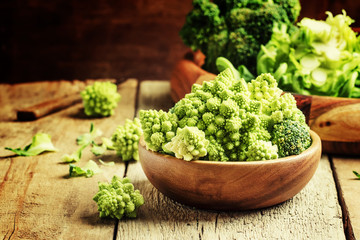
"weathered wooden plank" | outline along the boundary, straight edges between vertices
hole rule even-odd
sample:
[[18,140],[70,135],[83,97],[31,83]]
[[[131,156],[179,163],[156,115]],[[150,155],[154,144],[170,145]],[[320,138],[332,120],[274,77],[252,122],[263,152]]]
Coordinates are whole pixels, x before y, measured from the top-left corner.
[[[284,203],[273,207],[259,210],[239,212],[218,212],[199,210],[191,208],[175,202],[164,196],[149,183],[141,168],[140,163],[136,162],[129,165],[127,175],[133,181],[135,186],[143,193],[146,203],[139,210],[137,219],[120,221],[118,227],[117,239],[122,239],[131,236],[137,239],[256,239],[345,239],[340,206],[338,202],[336,189],[328,158],[323,155],[315,175],[306,187],[298,194]],[[138,109],[161,109],[161,106],[155,104],[159,102],[167,102],[164,96],[170,97],[166,92],[169,88],[169,84],[165,82],[154,82],[154,88],[149,82],[143,82],[140,88],[139,103]],[[140,98],[151,96],[152,101],[145,101]],[[156,100],[157,93],[161,93],[159,97],[160,101]]]
[[354,157],[350,158],[340,157],[333,157],[333,163],[337,178],[340,188],[340,194],[344,204],[343,209],[344,207],[345,224],[346,230],[348,235],[354,239],[360,239],[360,213],[359,209],[360,203],[360,180],[356,178],[352,171],[360,172],[360,159]]
[[0,90],[1,94],[0,99],[0,106],[5,106],[0,109],[0,121],[12,121],[16,120],[16,110],[19,109],[24,108],[40,103],[44,101],[50,100],[73,94],[79,92],[85,88],[85,86],[91,84],[95,81],[107,81],[116,82],[115,79],[88,79],[84,81],[77,80],[67,81],[69,80],[50,81],[36,82],[13,84],[0,84]]
[[[110,137],[117,125],[124,123],[126,118],[134,118],[137,81],[133,79],[125,82],[119,86],[119,93],[123,96],[114,116],[106,118],[86,118],[83,113],[82,105],[78,104],[62,111],[32,122],[1,122],[0,129],[0,232],[1,238],[12,239],[113,239],[115,220],[99,218],[96,203],[91,199],[97,191],[97,181],[109,181],[114,174],[123,176],[125,172],[125,164],[119,160],[113,152],[100,156],[105,161],[116,161],[116,167],[100,166],[104,172],[91,178],[67,178],[69,166],[60,162],[61,156],[65,153],[73,153],[78,147],[75,142],[76,137],[88,131],[92,121],[95,127],[103,131],[103,136]],[[51,134],[53,143],[60,151],[55,153],[48,153],[33,157],[13,157],[11,152],[4,150],[3,146],[22,147],[30,141],[32,136],[39,131]],[[82,158],[77,165],[82,166],[90,159],[96,160],[100,158],[91,153],[90,148],[84,150]]]

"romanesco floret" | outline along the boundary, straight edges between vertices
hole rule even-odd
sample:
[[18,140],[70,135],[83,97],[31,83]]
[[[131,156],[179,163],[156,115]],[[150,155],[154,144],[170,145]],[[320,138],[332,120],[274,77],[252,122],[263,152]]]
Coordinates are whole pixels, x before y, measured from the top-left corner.
[[137,209],[144,204],[144,199],[139,190],[135,190],[133,185],[128,178],[121,178],[115,175],[112,179],[111,183],[99,182],[99,190],[97,194],[92,199],[97,203],[99,212],[101,217],[108,217],[120,219],[124,216],[130,218],[135,218],[137,213]]
[[171,141],[171,139],[175,136],[177,127],[178,127],[177,116],[174,114],[169,112],[152,110],[145,111],[144,109],[139,112],[141,125],[144,135],[144,141],[145,139],[147,149],[154,151],[164,151],[163,147],[166,143]]
[[[200,159],[215,161],[251,161],[277,158],[277,146],[271,142],[271,133],[275,124],[288,120],[305,124],[305,118],[302,112],[297,108],[295,99],[291,94],[282,92],[277,86],[277,82],[271,74],[263,74],[247,83],[243,79],[236,77],[228,67],[214,79],[201,85],[194,84],[191,92],[173,106],[168,113],[151,110],[141,112],[140,117],[147,147],[155,151],[168,152],[162,147],[172,140],[177,128],[183,129],[187,127],[195,132],[202,131],[209,142],[206,148],[208,153]],[[171,126],[172,137],[165,139],[165,132],[159,126],[164,120],[165,116],[172,119]]]
[[309,131],[309,127],[305,123],[297,121],[290,120],[286,120],[282,122],[274,125],[272,133],[272,143],[278,145],[278,151],[279,157],[284,157],[292,155],[296,155],[299,154],[305,150],[310,146],[312,142]]
[[117,85],[110,82],[95,82],[94,84],[86,87],[81,93],[82,99],[83,99],[84,111],[87,116],[104,116],[102,117],[110,116],[114,114],[114,110],[117,106],[117,105],[121,98],[121,95],[117,91]]
[[111,139],[113,143],[114,148],[123,161],[127,161],[132,159],[139,160],[139,156],[138,147],[140,136],[142,135],[142,131],[140,121],[138,118],[134,118],[134,120],[126,119],[125,125],[119,125],[113,134]]
[[187,127],[182,128],[178,128],[175,137],[172,138],[171,141],[164,145],[165,150],[169,152],[173,152],[177,158],[183,159],[188,161],[201,158],[199,157],[204,157],[207,153],[206,147],[208,146],[209,142],[205,137],[205,133],[196,127]]
[[265,160],[274,159],[278,158],[278,153],[277,145],[273,145],[270,141],[258,140],[257,140],[250,145],[248,150],[246,154],[247,156],[247,161],[254,161]]

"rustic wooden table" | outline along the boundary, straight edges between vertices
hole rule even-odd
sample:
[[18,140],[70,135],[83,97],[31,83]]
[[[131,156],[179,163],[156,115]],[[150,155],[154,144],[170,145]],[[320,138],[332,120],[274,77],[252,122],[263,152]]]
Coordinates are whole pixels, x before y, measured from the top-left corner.
[[[68,178],[69,165],[61,163],[60,158],[65,153],[73,153],[77,148],[75,141],[76,137],[88,131],[91,123],[103,131],[103,136],[110,137],[117,126],[124,123],[126,118],[132,119],[137,114],[139,109],[169,109],[173,104],[170,95],[170,86],[168,81],[138,81],[133,78],[119,84],[119,92],[123,97],[113,117],[92,119],[86,118],[82,112],[82,104],[76,104],[66,109],[34,121],[22,122],[16,121],[15,110],[51,98],[78,91],[90,82],[66,81],[30,83],[12,85],[8,84],[0,84],[0,238],[5,239],[354,239],[360,236],[360,213],[357,208],[360,202],[360,180],[356,180],[351,170],[360,171],[360,157],[329,156],[323,153],[317,172],[305,188],[293,198],[279,205],[261,210],[228,212],[217,212],[194,209],[175,202],[159,193],[149,182],[143,172],[139,162],[122,163],[112,152],[96,158],[90,151],[84,151],[79,167],[90,159],[96,160],[100,158],[106,161],[116,161],[115,166],[101,166],[103,172],[90,178]],[[119,221],[99,218],[96,204],[92,199],[98,188],[97,181],[108,181],[115,175],[128,176],[145,197],[145,205],[141,206],[136,219],[124,219]],[[38,131],[52,134],[52,141],[59,151],[54,153],[47,153],[32,157],[17,157],[3,147],[24,147]]]

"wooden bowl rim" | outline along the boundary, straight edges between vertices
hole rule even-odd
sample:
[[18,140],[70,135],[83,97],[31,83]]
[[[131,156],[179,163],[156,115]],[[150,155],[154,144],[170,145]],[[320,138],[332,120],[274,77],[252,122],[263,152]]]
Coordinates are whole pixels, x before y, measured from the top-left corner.
[[[187,161],[183,159],[180,159],[170,155],[164,154],[150,150],[146,149],[145,142],[143,136],[140,139],[139,144],[143,147],[149,152],[160,157],[164,157],[170,160],[175,161],[182,161],[189,164],[206,165],[225,165],[229,166],[234,165],[234,166],[245,165],[245,166],[252,165],[260,165],[262,166],[270,164],[285,163],[300,161],[307,156],[312,156],[317,150],[321,151],[321,141],[319,136],[314,131],[310,130],[310,134],[312,141],[312,143],[309,148],[308,148],[300,154],[296,155],[293,155],[281,158],[267,160],[251,161],[229,161],[225,162],[219,161],[199,160],[195,160]],[[141,156],[140,159],[141,161]]]

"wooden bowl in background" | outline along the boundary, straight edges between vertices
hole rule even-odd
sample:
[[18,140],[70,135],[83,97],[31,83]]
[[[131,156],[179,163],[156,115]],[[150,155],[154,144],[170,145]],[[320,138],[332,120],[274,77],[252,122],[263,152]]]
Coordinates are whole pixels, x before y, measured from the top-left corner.
[[315,132],[311,131],[312,145],[301,154],[273,160],[246,162],[220,162],[199,160],[191,161],[187,161],[163,154],[147,150],[143,138],[140,140],[139,149],[140,162],[144,172],[152,185],[165,195],[178,202],[191,206],[203,209],[216,210],[243,210],[263,208],[275,205],[283,202],[291,198],[303,189],[312,177],[317,169],[321,155],[321,141],[319,137]]
[[[292,94],[295,96],[298,106],[303,112],[311,129],[319,135],[322,141],[322,146],[323,152],[333,154],[360,155],[360,99],[352,98],[345,98],[318,96],[308,96],[297,94]],[[207,72],[201,68],[204,62],[205,56],[199,51],[194,53],[190,52],[186,54],[185,58],[178,62],[173,71],[171,78],[171,93],[172,99],[176,102],[185,96],[185,94],[191,92],[191,86],[195,83],[201,83],[213,79],[217,75]]]

